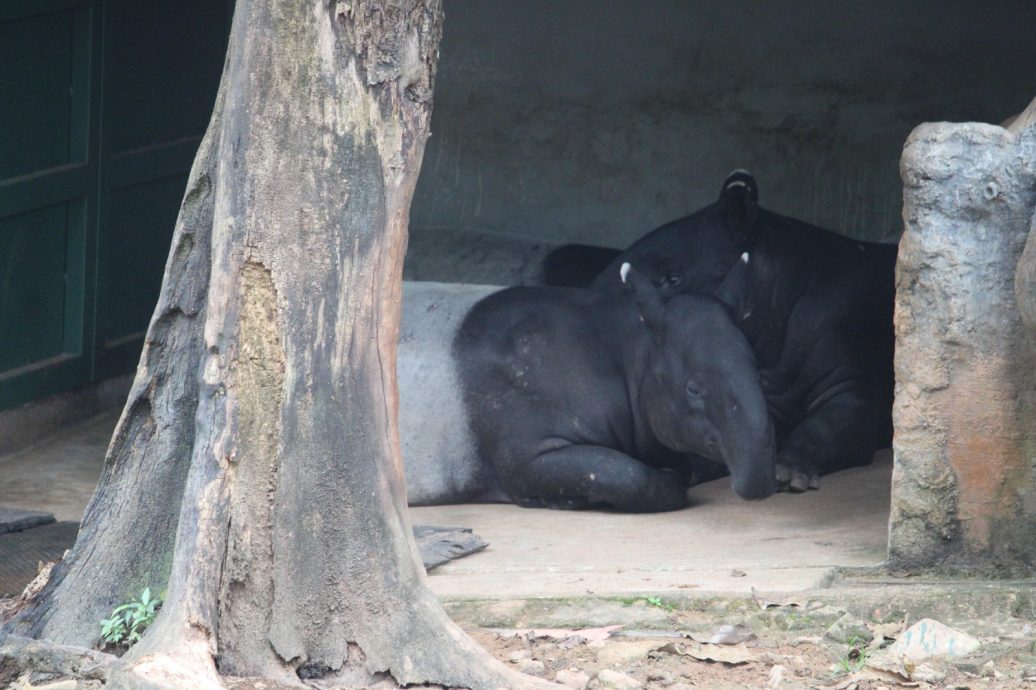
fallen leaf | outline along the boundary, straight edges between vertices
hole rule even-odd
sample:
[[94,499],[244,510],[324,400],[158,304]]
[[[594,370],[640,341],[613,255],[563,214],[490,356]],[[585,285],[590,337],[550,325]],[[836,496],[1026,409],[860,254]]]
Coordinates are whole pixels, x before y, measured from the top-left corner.
[[906,627],[907,621],[905,617],[902,621],[887,623],[867,623],[866,625],[873,635],[872,639],[868,646],[869,649],[874,650],[880,649],[883,644],[887,641],[895,641]]
[[753,586],[751,589],[752,598],[759,607],[764,610],[771,608],[787,607],[800,608],[804,608],[809,604],[811,600],[807,598],[789,598],[778,602],[761,598]]
[[658,652],[687,656],[702,661],[717,662],[730,665],[738,665],[748,663],[755,660],[754,654],[743,648],[730,646],[703,645],[696,643],[685,645],[674,643],[668,643],[658,648]]
[[890,682],[902,687],[918,687],[920,683],[911,681],[895,674],[868,668],[840,679],[835,685],[821,686],[821,690],[844,690],[865,681],[871,681]]
[[622,625],[613,625],[598,628],[576,629],[554,629],[544,628],[509,630],[495,630],[496,634],[503,638],[520,637],[530,640],[548,639],[558,642],[561,648],[566,649],[585,644],[592,646],[600,646],[616,631],[622,628]]
[[30,683],[28,674],[21,677],[8,687],[12,690],[76,690],[78,683],[76,680],[63,680],[45,683],[41,685],[34,685]]
[[892,674],[906,680],[912,680],[912,676],[915,666],[913,662],[907,658],[893,653],[887,650],[883,650],[872,654],[866,660],[865,667],[873,671],[878,671]]
[[741,629],[733,625],[725,624],[717,628],[715,632],[710,635],[705,635],[698,633],[684,633],[684,637],[694,640],[696,642],[704,644],[727,645],[739,644],[755,637],[755,635],[749,631]]

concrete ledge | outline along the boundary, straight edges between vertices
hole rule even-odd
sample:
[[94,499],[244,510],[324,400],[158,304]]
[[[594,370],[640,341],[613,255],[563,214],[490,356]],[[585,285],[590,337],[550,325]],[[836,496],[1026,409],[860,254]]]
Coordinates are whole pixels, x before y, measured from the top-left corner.
[[[712,616],[722,620],[775,629],[820,633],[844,611],[863,620],[885,621],[933,618],[948,624],[984,619],[1005,623],[1031,621],[1034,580],[921,580],[917,578],[886,578],[839,578],[828,587],[790,593],[775,590],[779,583],[770,583],[754,595],[735,591],[687,591],[679,593],[660,591],[618,595],[546,596],[476,599],[446,595],[441,597],[451,618],[462,625],[497,628],[578,628],[622,624],[628,629],[657,630],[680,629],[679,621],[698,623]],[[673,612],[698,612],[704,616],[678,616],[675,622]],[[819,625],[819,631],[808,630]]]
[[19,451],[45,440],[57,431],[69,425],[84,421],[100,413],[123,405],[132,383],[132,374],[106,380],[98,384],[55,395],[38,401],[31,402],[9,410],[0,411],[0,456]]

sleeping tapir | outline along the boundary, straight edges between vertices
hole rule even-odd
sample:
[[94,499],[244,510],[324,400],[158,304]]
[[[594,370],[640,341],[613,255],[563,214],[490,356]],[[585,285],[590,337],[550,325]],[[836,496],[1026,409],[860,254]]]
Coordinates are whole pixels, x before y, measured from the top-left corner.
[[[732,262],[743,252],[750,254],[748,288],[734,318],[752,346],[778,434],[778,482],[782,490],[801,491],[819,486],[819,474],[867,463],[876,449],[888,442],[891,424],[894,274],[897,246],[857,241],[759,207],[756,181],[748,172],[736,171],[724,181],[719,200],[694,214],[663,225],[620,252],[614,251],[610,262],[589,285],[595,290],[619,294],[618,266],[629,261],[660,289],[664,300],[680,294],[715,294]],[[576,245],[563,248],[547,259],[548,282],[560,282],[565,263],[580,263],[584,273],[605,263],[607,255],[598,248],[589,253]]]
[[[681,478],[682,464],[704,457],[728,466],[736,494],[748,499],[763,499],[776,491],[774,435],[751,349],[719,299],[686,294],[663,302],[657,289],[638,273],[625,270],[633,292],[613,295],[585,290],[537,287],[493,288],[406,283],[399,360],[401,444],[411,505],[488,500],[511,500],[523,506],[574,508],[601,505],[637,512],[673,510],[686,505],[686,485]],[[733,270],[721,293],[735,295],[743,268]]]

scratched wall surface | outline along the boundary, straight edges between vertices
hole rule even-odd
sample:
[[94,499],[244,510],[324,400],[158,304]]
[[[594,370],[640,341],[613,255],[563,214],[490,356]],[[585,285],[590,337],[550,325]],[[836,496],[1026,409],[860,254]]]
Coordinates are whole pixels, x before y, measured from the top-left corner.
[[764,206],[853,235],[875,239],[895,237],[901,229],[901,189],[897,163],[907,134],[921,121],[998,121],[1022,109],[1036,93],[1036,43],[1030,39],[1036,3],[1015,1],[993,3],[899,2],[837,3],[806,2],[731,3],[718,0],[525,0],[521,2],[445,0],[446,23],[430,138],[412,212],[414,234],[447,227],[546,239],[623,245],[659,224],[711,203],[729,170],[746,166],[758,176]]

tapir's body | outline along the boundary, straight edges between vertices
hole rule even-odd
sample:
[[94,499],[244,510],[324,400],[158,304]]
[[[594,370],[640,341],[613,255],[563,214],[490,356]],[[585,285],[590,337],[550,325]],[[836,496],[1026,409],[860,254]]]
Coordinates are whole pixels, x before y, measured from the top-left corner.
[[[664,306],[645,280],[646,292],[612,296],[585,290],[541,288],[478,289],[406,284],[399,357],[402,449],[411,504],[442,503],[504,497],[523,505],[577,508],[601,504],[628,511],[670,510],[684,506],[687,489],[678,469],[702,456],[730,465],[735,491],[747,498],[763,498],[775,490],[773,433],[751,351],[722,304],[708,297],[685,297]],[[441,333],[430,344],[428,322],[435,321]],[[452,335],[449,353],[442,335]],[[462,400],[453,392],[459,382]]]
[[504,288],[493,286],[479,286],[424,282],[404,282],[402,312],[397,354],[397,375],[400,395],[399,410],[400,439],[409,504],[416,505],[505,500],[506,496],[498,490],[492,463],[480,458],[464,402],[458,364],[453,356],[453,342],[465,317],[475,303]]
[[[854,240],[759,207],[755,179],[739,171],[726,180],[719,200],[694,214],[662,226],[615,255],[611,263],[589,284],[592,289],[617,295],[623,289],[615,274],[620,263],[629,262],[660,288],[665,297],[686,293],[713,294],[720,285],[726,269],[741,253],[750,256],[749,286],[735,320],[753,347],[778,434],[778,468],[783,487],[798,491],[817,486],[817,475],[866,462],[888,437],[891,408],[895,246]],[[561,259],[580,256],[578,248],[568,247],[554,259],[554,275],[562,273]],[[601,250],[586,254],[587,259],[601,263]]]

